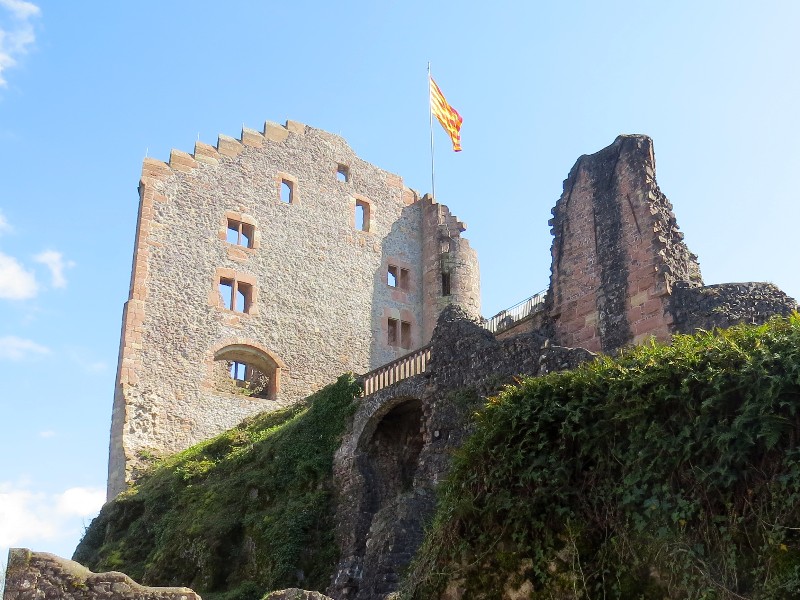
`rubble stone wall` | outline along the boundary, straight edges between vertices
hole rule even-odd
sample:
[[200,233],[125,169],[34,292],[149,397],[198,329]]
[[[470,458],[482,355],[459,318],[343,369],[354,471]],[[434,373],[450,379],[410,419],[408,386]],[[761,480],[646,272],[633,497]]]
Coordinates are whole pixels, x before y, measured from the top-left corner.
[[[435,486],[447,472],[452,451],[461,445],[471,429],[470,415],[486,396],[495,393],[519,375],[534,375],[571,368],[595,356],[588,351],[554,346],[539,332],[523,333],[504,340],[497,339],[461,308],[453,306],[445,309],[433,334],[430,366],[427,372],[404,380],[364,398],[334,459],[334,479],[337,483],[337,537],[342,554],[328,594],[338,600],[369,600],[381,598],[397,589],[400,575],[422,542],[424,525],[435,509]],[[386,431],[396,432],[394,437],[386,435]]]
[[116,572],[97,574],[93,573],[78,563],[47,553],[36,553],[26,549],[11,548],[9,555],[3,600],[40,600],[44,598],[63,600],[201,600],[200,596],[188,588],[167,588],[147,587],[138,584],[122,573]]
[[[461,236],[465,226],[430,197],[423,202],[400,178],[359,158],[341,137],[290,120],[285,126],[267,122],[263,132],[244,129],[240,140],[221,135],[216,147],[197,142],[193,155],[173,150],[168,163],[146,158],[140,184],[140,206],[129,300],[124,309],[118,376],[112,419],[108,496],[119,493],[151,456],[176,452],[228,429],[249,415],[282,407],[309,395],[345,372],[364,373],[428,343],[430,334],[423,320],[434,319],[448,303],[466,301],[474,315],[480,311],[476,255]],[[217,386],[215,361],[248,357],[269,368],[273,389],[262,398]],[[441,299],[442,239],[453,240],[453,255],[470,268],[461,268],[451,295]],[[227,309],[219,287],[223,281],[250,295],[244,310]],[[441,215],[429,232],[435,238],[426,244],[423,216]],[[423,281],[424,270],[436,273],[426,290]],[[241,228],[241,237],[228,238],[230,225]],[[388,271],[403,275],[390,283]],[[290,190],[289,202],[281,191]]]

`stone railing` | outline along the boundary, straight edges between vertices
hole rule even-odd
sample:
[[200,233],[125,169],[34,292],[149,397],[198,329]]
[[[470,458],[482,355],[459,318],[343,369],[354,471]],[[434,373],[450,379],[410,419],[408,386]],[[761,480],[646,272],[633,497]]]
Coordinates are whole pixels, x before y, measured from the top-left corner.
[[431,353],[431,346],[428,345],[403,356],[372,371],[362,376],[365,395],[369,395],[406,378],[426,372]]
[[491,332],[495,334],[508,328],[517,322],[530,316],[538,312],[543,309],[547,290],[543,290],[505,310],[501,311],[492,317],[483,321],[483,327]]

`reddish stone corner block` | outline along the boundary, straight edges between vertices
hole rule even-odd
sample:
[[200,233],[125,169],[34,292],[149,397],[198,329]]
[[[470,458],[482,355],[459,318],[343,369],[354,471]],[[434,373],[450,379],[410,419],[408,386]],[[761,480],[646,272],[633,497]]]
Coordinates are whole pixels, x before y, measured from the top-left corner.
[[669,202],[659,189],[655,179],[655,164],[651,138],[639,135],[618,136],[613,144],[594,154],[582,156],[576,163],[564,184],[564,191],[553,210],[552,229],[553,236],[551,276],[552,314],[557,343],[567,346],[581,346],[593,351],[611,352],[651,336],[665,341],[673,331],[673,321],[668,305],[672,284],[677,281],[701,282],[697,260],[683,242]]

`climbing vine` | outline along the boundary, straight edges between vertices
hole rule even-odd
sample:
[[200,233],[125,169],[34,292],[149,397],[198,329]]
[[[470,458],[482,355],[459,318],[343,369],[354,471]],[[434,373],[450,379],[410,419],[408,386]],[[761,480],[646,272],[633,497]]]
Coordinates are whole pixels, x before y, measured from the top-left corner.
[[615,358],[601,358],[576,370],[523,381],[493,398],[475,415],[476,431],[457,455],[450,476],[442,488],[438,512],[403,587],[405,598],[433,599],[446,587],[466,589],[468,598],[500,598],[507,589],[521,589],[531,598],[792,598],[800,596],[800,321],[797,314],[759,327],[747,326],[675,338],[670,347],[652,343]]

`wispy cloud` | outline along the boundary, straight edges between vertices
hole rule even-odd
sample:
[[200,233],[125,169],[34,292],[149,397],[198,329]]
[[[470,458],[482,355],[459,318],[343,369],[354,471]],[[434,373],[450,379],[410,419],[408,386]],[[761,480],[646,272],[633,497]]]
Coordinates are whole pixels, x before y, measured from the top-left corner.
[[35,34],[31,20],[40,14],[40,9],[36,4],[23,0],[0,0],[0,6],[10,18],[0,29],[0,88],[7,85],[4,75],[5,70],[16,65],[19,57],[25,54],[35,41]]
[[46,439],[51,438],[56,436],[56,432],[52,430],[46,430],[38,432],[39,437],[44,438]]
[[38,286],[34,274],[25,270],[21,264],[14,258],[0,252],[0,298],[19,300],[31,298],[37,294]]
[[84,371],[88,373],[98,373],[106,371],[108,366],[106,362],[93,357],[91,351],[83,347],[69,347],[66,352],[67,356]]
[[0,210],[0,235],[3,235],[4,233],[8,233],[12,231],[12,227],[8,222],[4,214]]
[[11,360],[16,361],[25,359],[33,355],[42,355],[49,354],[50,350],[46,347],[29,340],[10,335],[6,336],[0,336],[0,360]]
[[50,270],[51,276],[52,286],[56,288],[66,288],[67,282],[64,273],[65,269],[75,267],[74,261],[65,261],[62,253],[51,250],[47,250],[35,256],[34,260],[39,263],[44,264]]

